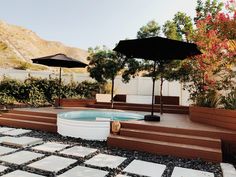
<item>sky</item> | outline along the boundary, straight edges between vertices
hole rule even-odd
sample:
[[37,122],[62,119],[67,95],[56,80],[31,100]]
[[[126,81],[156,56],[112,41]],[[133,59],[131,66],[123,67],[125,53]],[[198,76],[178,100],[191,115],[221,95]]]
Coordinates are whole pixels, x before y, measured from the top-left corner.
[[110,48],[114,48],[116,43],[123,39],[130,38],[128,39],[136,38],[137,30],[152,20],[158,21],[159,25],[163,25],[166,20],[171,20],[178,11],[184,12],[189,16],[194,17],[196,4],[197,0],[116,0],[1,0],[0,11],[0,19],[10,24],[18,25],[34,31],[42,38],[46,40],[59,41],[67,45],[74,47],[78,47],[86,50],[90,47],[93,47],[105,45]]

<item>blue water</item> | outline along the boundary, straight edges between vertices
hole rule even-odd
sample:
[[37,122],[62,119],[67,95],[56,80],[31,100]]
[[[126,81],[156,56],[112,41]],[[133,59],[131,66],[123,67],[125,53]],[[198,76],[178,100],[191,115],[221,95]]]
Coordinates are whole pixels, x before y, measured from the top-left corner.
[[133,113],[125,112],[120,112],[98,111],[87,110],[85,111],[75,111],[59,113],[59,117],[65,119],[83,121],[95,121],[97,117],[98,118],[108,118],[112,120],[117,120],[121,121],[134,120],[142,119],[145,117],[142,115]]

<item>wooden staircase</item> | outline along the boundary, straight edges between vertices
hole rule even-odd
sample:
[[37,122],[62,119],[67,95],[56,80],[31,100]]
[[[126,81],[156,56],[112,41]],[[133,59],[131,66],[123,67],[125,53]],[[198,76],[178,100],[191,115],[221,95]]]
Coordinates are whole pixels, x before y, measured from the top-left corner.
[[222,161],[221,139],[213,134],[207,134],[206,132],[202,132],[198,130],[193,130],[191,131],[183,129],[164,127],[132,123],[122,122],[121,125],[122,127],[119,135],[110,135],[108,138],[108,146],[114,147],[118,147],[126,149],[142,151],[156,154],[165,155],[170,155],[189,158],[201,158],[207,161],[220,162]]
[[2,115],[0,118],[0,125],[5,126],[15,127],[20,128],[26,128],[38,130],[57,133],[57,127],[56,123],[57,119],[57,114],[53,113],[35,112],[28,111],[14,110],[9,111],[11,112],[6,113],[2,113]]
[[[115,102],[113,106],[114,106],[114,109],[127,110],[137,111],[150,112],[151,110],[151,105],[149,104],[143,104],[127,103]],[[189,112],[189,108],[188,106],[170,105],[163,105],[163,112],[166,113],[184,114],[188,114]],[[87,105],[87,107],[97,108],[101,108],[110,109],[111,107],[111,103],[101,102],[97,102],[94,104]],[[160,112],[160,106],[159,104],[155,104],[154,107],[154,112]]]

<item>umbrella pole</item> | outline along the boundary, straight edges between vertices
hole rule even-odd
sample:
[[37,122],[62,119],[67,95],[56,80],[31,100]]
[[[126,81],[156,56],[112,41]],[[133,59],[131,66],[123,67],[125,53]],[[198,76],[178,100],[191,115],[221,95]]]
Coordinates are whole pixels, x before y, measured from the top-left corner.
[[153,68],[153,72],[152,79],[153,83],[152,92],[152,104],[151,115],[145,115],[144,118],[145,121],[160,121],[160,116],[154,115],[154,110],[155,98],[154,94],[155,90],[155,82],[156,76],[155,78],[156,67],[157,61],[154,61]]
[[114,95],[113,97],[114,93],[114,78],[112,78],[112,83],[111,96],[111,107],[113,110],[114,106]]
[[152,96],[152,107],[151,114],[153,117],[154,111],[155,98],[154,94],[155,90],[155,77],[156,65],[156,61],[154,61],[153,70],[153,79],[152,77],[153,81]]
[[163,112],[163,101],[162,97],[163,83],[164,82],[163,77],[163,73],[164,67],[163,69],[163,64],[161,63],[159,67],[161,72],[160,81],[161,82],[160,85],[160,113],[162,116]]
[[58,100],[59,104],[58,102],[58,107],[62,106],[61,105],[60,101],[61,103],[61,66],[59,69],[59,83],[58,96]]
[[163,103],[162,96],[163,82],[163,77],[161,72],[161,78],[160,91],[160,114],[163,114]]

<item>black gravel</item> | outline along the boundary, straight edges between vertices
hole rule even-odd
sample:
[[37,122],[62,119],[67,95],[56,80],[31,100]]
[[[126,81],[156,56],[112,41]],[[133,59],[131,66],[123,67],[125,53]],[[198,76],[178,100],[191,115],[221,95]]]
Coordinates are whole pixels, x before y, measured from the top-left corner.
[[[62,143],[70,145],[70,146],[79,145],[86,147],[96,148],[98,151],[84,158],[78,157],[69,156],[60,154],[57,152],[52,153],[48,152],[44,152],[32,150],[30,147],[22,148],[19,150],[25,150],[43,153],[46,156],[44,156],[22,165],[16,165],[5,163],[0,161],[0,164],[11,167],[0,174],[1,175],[5,174],[18,169],[50,177],[54,176],[59,175],[72,168],[78,165],[90,167],[107,171],[109,171],[108,177],[114,177],[118,174],[128,175],[132,177],[138,177],[140,176],[123,172],[122,171],[131,161],[135,159],[147,161],[166,165],[167,167],[162,177],[171,177],[172,172],[175,167],[179,167],[188,168],[210,172],[214,173],[216,177],[223,177],[219,162],[217,163],[207,162],[200,159],[193,159],[181,158],[170,156],[156,155],[148,153],[141,152],[121,149],[119,148],[111,148],[107,147],[106,141],[90,141],[77,138],[64,137],[58,134],[48,133],[41,131],[32,131],[32,132],[24,134],[24,136],[28,136],[40,138],[47,142],[49,141]],[[55,155],[72,158],[77,160],[76,163],[72,164],[66,168],[56,173],[48,172],[28,167],[26,165],[50,155]],[[99,153],[102,153],[121,156],[127,158],[123,163],[116,168],[112,169],[105,167],[97,167],[88,165],[83,163],[88,159]]]

